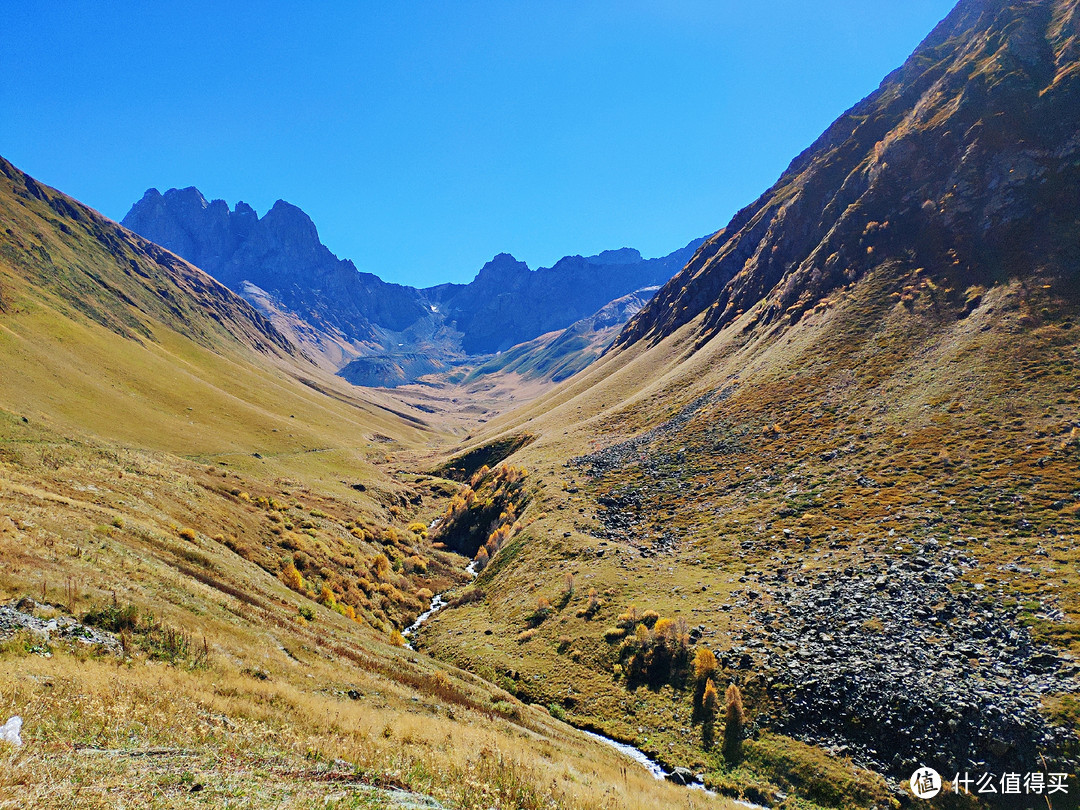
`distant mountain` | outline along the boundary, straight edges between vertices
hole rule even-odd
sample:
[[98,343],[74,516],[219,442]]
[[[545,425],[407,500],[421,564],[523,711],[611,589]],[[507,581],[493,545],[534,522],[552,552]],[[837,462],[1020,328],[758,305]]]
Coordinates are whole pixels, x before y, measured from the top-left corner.
[[463,349],[471,355],[504,351],[515,345],[552,331],[566,328],[577,321],[588,317],[612,301],[636,290],[665,283],[683,267],[703,240],[697,240],[663,258],[645,260],[637,250],[626,248],[588,257],[578,255],[564,257],[552,267],[534,271],[508,254],[500,254],[482,268],[469,285],[447,285],[430,290],[463,333]]
[[240,201],[232,209],[222,200],[207,201],[196,188],[165,191],[150,189],[122,220],[124,225],[194,263],[249,300],[285,334],[321,365],[336,370],[361,385],[398,385],[473,356],[492,354],[576,323],[615,299],[645,287],[663,284],[689,260],[702,239],[659,259],[643,259],[638,251],[626,247],[589,257],[568,256],[551,267],[533,271],[506,253],[495,256],[469,284],[446,284],[424,289],[388,283],[373,274],[359,272],[351,261],[338,259],[320,242],[315,224],[301,209],[279,200],[261,219],[250,206]]
[[[335,344],[353,355],[379,350],[396,342],[387,336],[429,318],[430,313],[412,288],[386,283],[376,276],[358,272],[352,262],[339,260],[320,242],[315,225],[301,209],[279,200],[261,219],[249,205],[239,201],[232,211],[221,199],[209,202],[194,187],[162,193],[150,188],[124,219],[122,224],[196,264],[235,291],[266,308],[269,316],[291,313],[312,328],[305,334],[293,332],[320,357],[325,344]],[[248,285],[258,288],[263,296],[255,295]]]
[[519,344],[481,364],[463,379],[467,383],[476,381],[484,376],[499,372],[516,373],[527,379],[542,379],[558,383],[585,368],[601,355],[618,334],[625,323],[645,306],[659,287],[646,287],[609,303],[592,315],[576,322],[564,330],[552,332]]

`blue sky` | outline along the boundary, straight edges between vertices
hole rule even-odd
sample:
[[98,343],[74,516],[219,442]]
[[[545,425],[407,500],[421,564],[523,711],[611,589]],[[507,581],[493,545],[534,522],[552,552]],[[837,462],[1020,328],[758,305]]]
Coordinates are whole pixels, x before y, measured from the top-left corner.
[[31,174],[119,220],[147,188],[198,186],[208,198],[247,201],[262,215],[280,197],[308,211],[331,251],[388,280],[419,285],[468,280],[495,253],[507,251],[537,268],[568,254],[631,246],[656,257],[723,226],[736,210],[755,199],[832,120],[875,87],[951,9],[952,0],[906,0],[902,3],[849,0],[739,2],[735,0],[408,2],[86,2],[11,3],[0,32],[0,154]]

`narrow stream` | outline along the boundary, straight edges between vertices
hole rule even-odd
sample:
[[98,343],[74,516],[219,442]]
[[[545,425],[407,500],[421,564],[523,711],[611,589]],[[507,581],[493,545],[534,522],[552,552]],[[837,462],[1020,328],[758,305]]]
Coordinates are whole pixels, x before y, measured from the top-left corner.
[[[628,744],[622,743],[601,734],[582,729],[577,729],[582,733],[619,751],[645,768],[657,780],[669,779],[671,773],[665,770],[662,766],[640,750]],[[417,631],[437,612],[448,605],[443,593],[434,595],[428,610],[418,616],[416,620],[401,633],[407,638]],[[710,796],[717,796],[715,792],[709,790],[699,781],[685,783],[685,787],[700,791]],[[768,810],[762,806],[739,800],[731,799],[734,803],[753,810]],[[477,575],[475,559],[464,568],[474,579]],[[414,648],[407,643],[408,650]]]
[[443,594],[435,594],[430,604],[429,609],[418,616],[414,623],[402,631],[402,635],[407,638],[420,628],[433,614],[444,607],[448,604],[445,600]]
[[[428,610],[420,614],[412,624],[402,631],[402,635],[407,639],[417,631],[437,612],[448,605],[444,597],[444,593],[440,593],[433,596]],[[465,570],[474,580],[477,575],[475,568],[477,563],[474,559],[466,566]],[[405,646],[410,650],[414,649],[411,644],[407,642]],[[436,526],[438,521],[432,522],[432,527]]]

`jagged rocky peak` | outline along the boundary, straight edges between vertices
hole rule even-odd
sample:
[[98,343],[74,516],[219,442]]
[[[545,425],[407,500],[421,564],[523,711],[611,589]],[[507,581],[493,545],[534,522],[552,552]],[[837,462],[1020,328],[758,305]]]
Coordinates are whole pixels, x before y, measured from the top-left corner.
[[279,198],[261,221],[267,228],[277,230],[289,238],[301,240],[308,243],[319,243],[319,238],[317,229],[313,221],[302,209]]
[[518,260],[512,255],[508,253],[500,253],[495,256],[481,268],[476,277],[475,281],[500,282],[529,274],[530,270],[527,264]]
[[809,149],[796,158],[774,187],[734,217],[731,223],[703,246],[685,269],[627,327],[618,342],[623,345],[647,336],[660,339],[707,310],[703,326],[711,334],[752,310],[756,322],[795,321],[835,290],[891,263],[898,274],[921,269],[957,293],[956,306],[963,307],[964,290],[1051,267],[1060,275],[1076,266],[1075,257],[1064,255],[1076,242],[1080,178],[1080,10],[1071,0],[964,0],[875,92],[839,118]]

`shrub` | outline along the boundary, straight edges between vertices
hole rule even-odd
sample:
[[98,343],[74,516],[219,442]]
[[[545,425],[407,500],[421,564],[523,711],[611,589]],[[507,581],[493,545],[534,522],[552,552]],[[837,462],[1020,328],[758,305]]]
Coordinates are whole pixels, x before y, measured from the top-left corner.
[[608,643],[613,643],[625,637],[627,631],[623,628],[619,627],[609,627],[603,632],[603,637]]
[[316,616],[315,610],[309,605],[300,605],[298,609],[299,615],[305,620],[311,622],[315,620]]
[[535,627],[544,622],[551,615],[552,609],[551,602],[547,599],[542,597],[538,599],[536,610],[529,616],[529,623]]
[[538,631],[535,627],[521,632],[517,637],[517,641],[520,645],[533,639],[537,635]]
[[499,714],[510,719],[520,719],[520,711],[517,705],[505,700],[499,700],[493,704],[492,709]]
[[139,623],[138,609],[133,605],[122,607],[114,603],[88,612],[83,618],[84,623],[113,633],[130,632],[134,631]]
[[196,532],[192,529],[188,528],[184,528],[179,531],[179,536],[183,539],[194,542],[196,538]]
[[596,614],[603,603],[599,598],[598,594],[595,588],[590,588],[588,594],[588,600],[585,607],[582,608],[576,613],[579,618],[591,619]]
[[547,708],[550,715],[556,719],[566,722],[566,713],[562,706],[555,703],[550,703]]
[[406,646],[406,640],[400,631],[396,629],[391,629],[389,636],[389,641],[391,645],[402,647]]
[[288,562],[281,570],[279,577],[284,584],[292,590],[301,593],[306,592],[306,584],[300,573],[292,562]]

